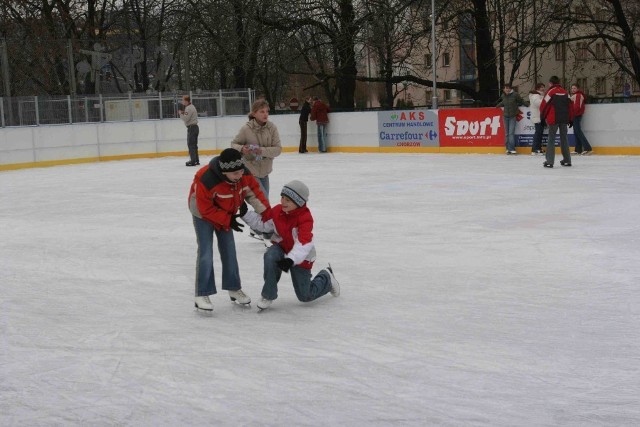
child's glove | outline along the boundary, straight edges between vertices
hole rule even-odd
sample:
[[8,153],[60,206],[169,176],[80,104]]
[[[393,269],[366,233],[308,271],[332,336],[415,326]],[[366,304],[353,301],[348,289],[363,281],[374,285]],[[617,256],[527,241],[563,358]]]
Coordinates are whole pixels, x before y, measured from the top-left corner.
[[231,218],[230,226],[234,231],[242,233],[244,225],[238,222],[237,217],[238,219],[239,215],[233,215]]
[[246,202],[243,201],[243,202],[239,209],[239,213],[238,213],[240,217],[242,217],[246,214],[248,210],[248,206],[247,206]]
[[281,260],[276,262],[277,266],[284,272],[288,272],[291,267],[293,266],[294,262],[289,258],[285,258]]

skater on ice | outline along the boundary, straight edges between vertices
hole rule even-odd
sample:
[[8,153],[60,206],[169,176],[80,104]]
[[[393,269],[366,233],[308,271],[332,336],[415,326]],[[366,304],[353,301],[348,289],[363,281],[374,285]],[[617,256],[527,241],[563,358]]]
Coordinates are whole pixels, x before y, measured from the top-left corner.
[[264,283],[258,307],[261,310],[267,309],[278,296],[278,283],[283,272],[289,272],[297,298],[302,302],[310,302],[328,293],[336,297],[340,295],[340,286],[333,273],[331,266],[321,271],[311,280],[311,269],[316,258],[316,252],[313,240],[313,217],[307,205],[309,197],[309,189],[305,184],[297,180],[293,180],[284,186],[281,192],[281,204],[274,206],[268,215],[259,215],[259,211],[248,211],[241,217],[251,228],[264,232],[273,233],[271,239],[274,244],[268,248],[264,256]]
[[241,153],[233,148],[227,148],[217,157],[213,158],[208,165],[203,167],[196,173],[189,193],[188,204],[193,220],[198,246],[195,285],[195,308],[207,311],[214,310],[209,296],[217,293],[213,265],[213,237],[215,233],[222,266],[222,289],[229,291],[230,299],[240,304],[248,304],[252,301],[242,290],[233,231],[241,232],[244,225],[238,222],[238,218],[242,216],[247,208],[246,201],[254,208],[256,217],[260,217],[258,213],[267,215],[270,209],[269,204],[254,176],[245,168]]

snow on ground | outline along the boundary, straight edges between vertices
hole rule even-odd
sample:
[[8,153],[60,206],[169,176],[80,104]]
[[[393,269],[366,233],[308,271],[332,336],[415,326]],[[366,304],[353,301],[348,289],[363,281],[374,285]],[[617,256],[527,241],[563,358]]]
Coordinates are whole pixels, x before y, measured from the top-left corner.
[[[413,154],[293,154],[280,155],[271,178],[271,202],[278,203],[281,185],[298,178],[310,187],[318,257],[314,273],[331,261],[343,293],[306,304],[297,301],[288,274],[281,279],[280,296],[269,310],[259,314],[255,306],[261,291],[262,244],[246,235],[236,235],[243,288],[255,301],[250,309],[231,304],[225,291],[213,297],[213,315],[193,311],[195,239],[186,197],[195,168],[185,168],[182,158],[145,159],[0,172],[0,426],[92,425],[199,426],[634,426],[640,424],[640,273],[639,260],[640,157],[600,156],[574,158],[572,168],[543,169],[541,156]],[[219,280],[220,264],[216,256],[215,269]]]

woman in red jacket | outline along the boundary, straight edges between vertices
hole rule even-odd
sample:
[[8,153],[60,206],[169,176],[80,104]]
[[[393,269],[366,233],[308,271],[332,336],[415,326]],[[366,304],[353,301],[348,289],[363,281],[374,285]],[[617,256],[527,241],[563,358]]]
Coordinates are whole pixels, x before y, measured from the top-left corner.
[[249,211],[241,218],[250,226],[261,231],[273,232],[272,239],[273,244],[264,255],[264,285],[262,291],[262,297],[258,304],[258,309],[267,309],[278,296],[278,283],[283,272],[290,272],[295,292],[298,299],[303,302],[310,302],[330,292],[335,297],[339,296],[340,287],[330,266],[320,272],[311,280],[311,269],[316,258],[316,253],[313,241],[313,218],[310,211],[306,205],[309,195],[309,191],[306,185],[299,181],[295,180],[285,185],[281,192],[281,204],[274,207],[269,214],[271,219],[265,220],[265,215],[261,216],[254,212]]
[[328,114],[330,110],[329,106],[316,96],[312,98],[314,100],[310,116],[310,120],[314,121],[315,120],[317,124],[318,150],[323,153],[327,151],[327,136],[326,127],[329,122]]
[[213,267],[213,235],[216,235],[222,266],[222,290],[228,290],[231,300],[243,304],[249,304],[252,300],[242,291],[233,232],[242,232],[243,225],[237,221],[244,212],[237,213],[242,205],[246,209],[245,200],[251,204],[257,213],[268,213],[269,204],[262,192],[257,181],[245,167],[241,153],[231,147],[222,151],[220,156],[213,158],[208,165],[200,169],[195,176],[189,192],[188,204],[192,217],[198,244],[195,286],[195,307],[207,311],[214,310],[209,296],[217,293]]
[[586,98],[577,83],[571,86],[571,98],[573,102],[574,112],[574,118],[573,123],[575,142],[575,154],[590,155],[592,152],[592,148],[582,130],[581,121],[582,123],[582,117],[585,111]]

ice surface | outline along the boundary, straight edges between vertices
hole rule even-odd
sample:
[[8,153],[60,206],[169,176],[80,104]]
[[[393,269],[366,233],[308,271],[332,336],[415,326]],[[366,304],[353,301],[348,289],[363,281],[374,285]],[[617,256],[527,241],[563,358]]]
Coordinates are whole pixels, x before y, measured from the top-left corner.
[[[213,316],[193,311],[195,238],[186,199],[194,171],[180,158],[145,159],[0,172],[0,426],[76,425],[217,426],[640,426],[640,224],[640,157],[598,156],[574,158],[572,168],[544,169],[541,157],[489,155],[404,154],[293,154],[280,155],[271,178],[271,202],[278,202],[281,185],[295,178],[309,185],[318,255],[314,273],[331,261],[343,294],[306,304],[297,301],[288,274],[280,282],[280,296],[268,311],[258,314],[255,305],[260,295],[263,245],[246,235],[236,235],[243,287],[255,302],[249,310],[231,303],[225,291],[213,297]],[[218,279],[221,266],[216,255],[215,266]]]

